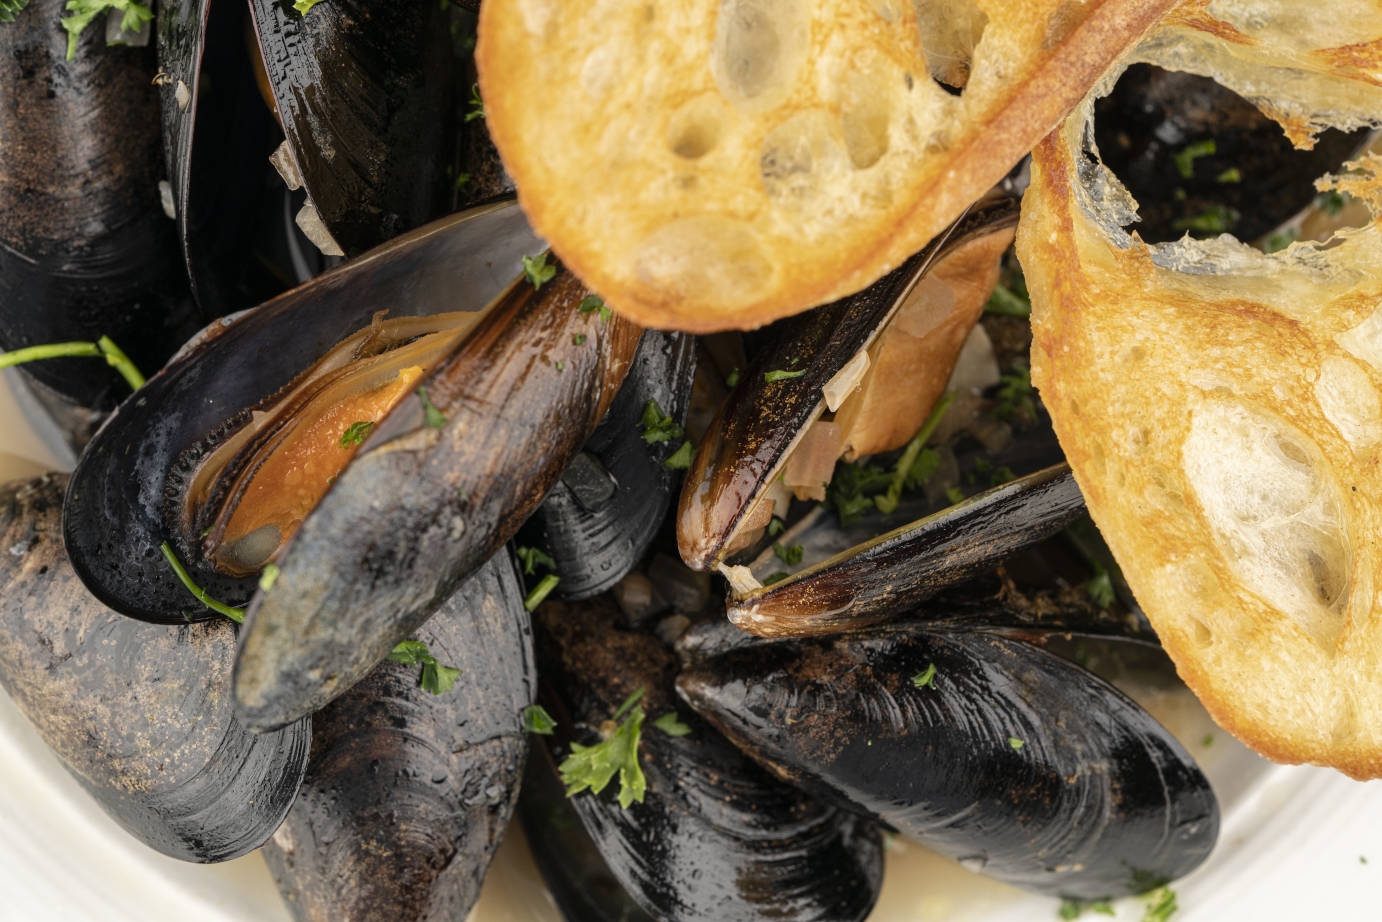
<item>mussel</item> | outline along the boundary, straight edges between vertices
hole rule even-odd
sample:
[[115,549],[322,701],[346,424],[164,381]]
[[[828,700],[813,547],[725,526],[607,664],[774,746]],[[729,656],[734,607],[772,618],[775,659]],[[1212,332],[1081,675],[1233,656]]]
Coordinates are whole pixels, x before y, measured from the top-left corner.
[[774,773],[821,796],[865,811],[974,870],[1036,892],[1081,899],[1104,899],[1144,891],[1190,871],[1206,858],[1218,834],[1218,807],[1207,781],[1183,747],[1142,709],[1100,679],[1034,646],[987,631],[941,629],[911,623],[840,637],[762,643],[722,653],[680,674],[677,690],[698,712]]
[[[636,756],[646,777],[646,796],[621,808],[612,791],[577,794],[569,800],[615,875],[636,902],[655,918],[675,922],[695,920],[857,920],[865,918],[876,900],[881,878],[881,845],[877,827],[861,817],[822,804],[765,774],[676,699],[672,684],[679,666],[673,653],[655,636],[617,626],[618,610],[605,598],[573,604],[550,602],[539,611],[536,630],[544,699],[564,736],[557,741],[562,752],[573,742],[588,742],[630,696],[642,692],[635,706],[647,714]],[[688,732],[674,736],[663,729],[668,713],[683,721]]]
[[[158,184],[162,177],[153,48],[107,45],[94,28],[81,33],[73,60],[66,60],[67,33],[57,25],[64,12],[61,0],[36,0],[23,15],[0,30],[0,140],[5,161],[0,184],[0,350],[107,336],[124,346],[136,363],[149,369],[161,365],[204,320],[195,309],[176,258],[172,228],[160,207]],[[79,358],[24,365],[23,373],[37,385],[46,403],[105,412],[123,396],[123,384],[97,363]],[[91,419],[82,418],[71,427],[73,441],[82,442],[90,433]]]
[[72,774],[113,819],[146,845],[172,857],[201,862],[226,860],[256,848],[273,833],[289,809],[305,771],[311,732],[310,718],[269,734],[252,734],[234,718],[230,682],[236,632],[227,620],[175,626],[148,624],[111,612],[85,592],[67,564],[59,536],[59,506],[66,478],[52,475],[0,488],[0,538],[17,560],[0,579],[0,683]]
[[426,644],[432,657],[462,671],[453,689],[440,696],[419,687],[417,667],[388,661],[314,717],[312,757],[297,802],[265,849],[265,856],[296,919],[460,920],[468,914],[513,811],[527,747],[520,713],[536,695],[531,628],[511,555],[501,551],[464,584],[412,639]]

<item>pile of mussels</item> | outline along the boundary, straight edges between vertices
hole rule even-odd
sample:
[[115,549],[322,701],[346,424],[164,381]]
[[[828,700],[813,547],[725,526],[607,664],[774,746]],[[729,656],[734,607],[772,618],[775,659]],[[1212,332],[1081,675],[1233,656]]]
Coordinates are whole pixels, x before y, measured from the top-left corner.
[[[36,0],[1,32],[0,349],[110,336],[155,375],[130,397],[102,363],[69,358],[24,366],[22,384],[82,452],[75,471],[0,488],[0,682],[108,814],[150,847],[187,861],[221,861],[261,847],[298,918],[464,919],[517,804],[541,871],[567,919],[852,920],[868,916],[881,887],[883,830],[914,838],[976,870],[1035,892],[1091,901],[1143,891],[1194,869],[1215,843],[1219,810],[1205,777],[1182,746],[1134,701],[1057,651],[1071,635],[1155,647],[1155,638],[1126,593],[1098,604],[1082,587],[1112,565],[1082,519],[1082,500],[1035,398],[1019,379],[1028,335],[1020,318],[984,313],[1017,220],[1015,197],[997,189],[929,247],[864,292],[753,334],[700,338],[641,329],[612,313],[531,234],[487,138],[469,64],[474,13],[428,0],[327,0],[303,14],[275,0],[182,0],[161,5],[150,37],[86,30],[68,61],[60,0]],[[571,755],[612,752],[623,745],[620,781],[565,797]],[[245,609],[241,627],[203,605],[169,564],[165,544],[208,598]],[[1160,129],[1133,100],[1127,129],[1162,138],[1182,113],[1162,112]],[[449,691],[417,677],[426,661],[461,671]],[[730,586],[723,601],[709,591],[717,570]]]

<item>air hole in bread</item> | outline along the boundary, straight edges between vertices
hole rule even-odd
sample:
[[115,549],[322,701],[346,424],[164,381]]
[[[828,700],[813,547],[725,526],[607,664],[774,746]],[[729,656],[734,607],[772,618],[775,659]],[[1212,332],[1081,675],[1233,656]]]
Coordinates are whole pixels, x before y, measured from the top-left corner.
[[721,92],[730,100],[740,105],[765,108],[774,105],[790,92],[797,73],[806,58],[810,42],[809,29],[810,13],[802,0],[723,0],[717,17],[712,69]]
[[958,95],[968,81],[974,56],[988,22],[988,16],[971,0],[917,0],[916,9],[921,41],[931,76],[947,90]]
[[760,158],[760,169],[766,191],[778,204],[814,206],[823,192],[829,192],[829,178],[842,175],[853,168],[835,119],[824,109],[809,109],[796,113],[767,133]]
[[866,169],[878,161],[888,151],[891,114],[891,96],[884,88],[883,76],[876,69],[865,72],[850,69],[841,81],[841,125],[844,143],[852,165],[857,169]]
[[[1137,63],[1124,72],[1109,94],[1095,103],[1094,136],[1100,158],[1137,201],[1137,223],[1133,228],[1147,243],[1162,243],[1188,236],[1202,240],[1226,233],[1269,252],[1283,248],[1296,239],[1326,239],[1337,227],[1325,227],[1310,218],[1309,208],[1318,196],[1313,178],[1338,170],[1366,141],[1366,132],[1322,131],[1313,150],[1295,150],[1278,125],[1247,100],[1208,78]],[[1359,202],[1354,227],[1368,222],[1366,211]],[[1323,198],[1332,210],[1338,203]]]
[[703,157],[718,145],[727,115],[721,101],[712,94],[704,94],[682,105],[672,116],[669,122],[669,146],[673,153],[685,159],[694,160]]
[[1208,400],[1194,410],[1182,453],[1185,473],[1223,563],[1235,575],[1237,582],[1281,615],[1295,622],[1321,648],[1332,653],[1342,627],[1349,596],[1350,558],[1346,512],[1338,498],[1342,493],[1319,447],[1304,433],[1273,413],[1242,401]]

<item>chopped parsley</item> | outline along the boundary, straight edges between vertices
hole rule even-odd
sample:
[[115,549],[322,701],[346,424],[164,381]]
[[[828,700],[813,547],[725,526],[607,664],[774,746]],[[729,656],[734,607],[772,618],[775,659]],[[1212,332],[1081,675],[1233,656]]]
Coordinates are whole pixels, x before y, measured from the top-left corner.
[[912,677],[912,684],[918,688],[929,687],[934,688],[934,681],[937,671],[934,663],[929,663],[926,669]]
[[678,439],[684,437],[684,430],[671,415],[665,415],[656,400],[650,399],[645,405],[640,421],[644,443],[651,445]]
[[1148,903],[1141,922],[1166,922],[1178,909],[1175,893],[1169,887],[1164,886],[1146,895]]
[[731,389],[737,386],[741,377],[740,369],[737,367],[732,370],[725,379],[725,383],[726,387]]
[[280,575],[280,569],[276,564],[270,563],[265,566],[260,575],[258,583],[258,587],[260,591],[266,592],[270,591]]
[[962,502],[966,498],[964,493],[957,487],[951,487],[946,489],[946,498],[950,503],[955,504]]
[[[461,172],[457,174],[454,183],[454,191],[459,192],[467,184],[468,184],[471,178],[471,174],[467,172]],[[313,0],[313,2],[320,2],[320,0]]]
[[303,16],[306,16],[309,11],[322,0],[294,0],[293,9]]
[[1215,177],[1215,181],[1219,183],[1240,183],[1242,179],[1241,170],[1237,167],[1231,167],[1222,171]]
[[1100,568],[1094,577],[1087,581],[1084,587],[1091,601],[1101,609],[1108,609],[1112,607],[1116,598],[1109,571]]
[[653,725],[666,734],[673,737],[681,737],[691,734],[691,728],[679,719],[675,711],[664,713],[653,721]]
[[800,544],[793,544],[786,546],[776,542],[773,546],[773,553],[787,565],[792,566],[801,562],[804,551]]
[[638,750],[645,713],[637,703],[645,693],[641,687],[627,698],[613,716],[612,722],[617,722],[627,713],[622,723],[601,742],[590,746],[572,742],[571,753],[557,766],[568,798],[589,789],[594,795],[602,792],[617,772],[620,780],[619,803],[624,809],[634,802],[642,802],[646,791],[646,780],[638,760]]
[[608,320],[611,316],[611,312],[600,297],[595,295],[589,295],[582,299],[577,308],[579,313],[584,314],[592,313],[598,311],[602,324]]
[[559,360],[555,363],[556,371],[560,372],[564,371],[565,367],[564,361]]
[[1314,202],[1315,206],[1331,217],[1336,216],[1341,212],[1348,202],[1348,196],[1336,190],[1329,190],[1316,196]]
[[552,735],[557,725],[555,721],[547,711],[540,704],[533,704],[522,709],[521,714],[525,732],[542,735]]
[[346,428],[340,439],[340,448],[347,449],[360,445],[377,423],[369,421],[356,421]]
[[81,35],[94,19],[110,9],[122,12],[121,31],[136,33],[155,17],[150,7],[130,0],[67,0],[66,9],[72,14],[61,19],[60,23],[68,34],[66,57],[68,61],[74,60],[79,39]]
[[469,102],[470,110],[464,117],[464,122],[468,123],[476,119],[485,118],[485,114],[483,102],[481,98],[477,83],[473,83]]
[[523,574],[528,575],[535,575],[535,568],[539,566],[547,570],[556,570],[555,560],[538,548],[518,546],[516,550],[516,555],[522,564]]
[[690,441],[683,441],[680,447],[669,457],[663,462],[663,466],[675,470],[684,470],[689,468],[693,458],[694,452]]
[[1197,215],[1176,220],[1172,225],[1174,230],[1189,231],[1195,234],[1215,235],[1229,232],[1239,220],[1239,213],[1232,208],[1216,203],[1206,207]]
[[783,571],[777,571],[767,577],[762,582],[762,586],[767,587],[786,579],[791,575],[787,572]]
[[1266,240],[1263,247],[1264,253],[1271,254],[1286,249],[1299,238],[1299,231],[1295,228],[1289,228],[1284,231],[1272,233]]
[[1025,744],[1025,741],[1015,737],[1008,737],[1007,741],[1010,747],[1016,751],[1021,750]]
[[13,22],[15,14],[23,10],[28,4],[29,0],[0,0],[0,22],[7,23]]
[[773,383],[782,380],[796,378],[802,376],[806,373],[804,369],[800,370],[784,370],[779,369],[768,371],[764,373],[764,380],[768,383]]
[[995,393],[997,403],[996,414],[1002,419],[1016,419],[1020,421],[1033,422],[1036,418],[1036,409],[1033,397],[1034,390],[1030,376],[1030,368],[1024,364],[1016,364],[1007,372],[1001,374]]
[[573,344],[578,346],[584,344],[587,338],[585,334],[573,334],[572,339]]
[[995,288],[985,304],[983,311],[998,315],[1025,318],[1031,316],[1031,305],[1028,297],[1013,290],[1000,283]]
[[1214,738],[1213,734],[1206,734],[1202,740],[1202,746],[1207,747],[1211,746],[1214,742]]
[[440,429],[447,424],[447,417],[430,401],[425,387],[419,387],[416,392],[423,406],[426,425],[432,428]]
[[1057,917],[1063,920],[1073,920],[1078,918],[1086,911],[1107,916],[1114,916],[1116,913],[1109,901],[1105,900],[1087,902],[1078,900],[1065,899],[1061,902]]
[[929,438],[954,399],[954,392],[947,392],[935,405],[925,422],[907,445],[895,466],[886,491],[882,496],[875,496],[873,500],[877,509],[885,514],[890,514],[896,509],[904,488],[915,489],[931,477],[939,467],[941,460],[939,454],[933,451],[923,457],[922,447]]
[[1184,179],[1192,178],[1195,170],[1194,161],[1202,157],[1216,154],[1216,142],[1212,139],[1205,139],[1187,145],[1173,155],[1173,160],[1180,176]]
[[878,465],[861,462],[839,462],[827,487],[826,504],[835,510],[842,526],[852,524],[862,512],[874,508],[873,496],[887,489],[892,479],[891,474]]
[[419,641],[402,641],[394,647],[388,656],[388,660],[408,666],[422,666],[419,685],[425,690],[437,696],[451,691],[462,670],[440,664],[431,654],[426,644]]
[[533,286],[535,291],[541,290],[542,285],[555,277],[557,269],[555,265],[549,265],[547,261],[548,253],[544,251],[535,257],[524,255],[521,259],[525,276]]
[[531,613],[551,592],[560,582],[560,578],[554,574],[548,574],[528,593],[524,600],[524,608]]
[[766,528],[766,532],[769,537],[775,537],[783,533],[786,527],[785,522],[774,515]]

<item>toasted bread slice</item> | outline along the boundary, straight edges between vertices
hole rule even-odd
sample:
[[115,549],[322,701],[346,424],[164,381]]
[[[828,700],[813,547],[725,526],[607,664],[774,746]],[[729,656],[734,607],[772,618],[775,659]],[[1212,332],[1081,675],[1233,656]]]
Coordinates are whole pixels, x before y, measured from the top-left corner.
[[[1358,779],[1382,776],[1382,467],[1382,184],[1382,158],[1365,156],[1346,174],[1322,183],[1368,203],[1375,218],[1366,227],[1338,233],[1329,246],[1303,242],[1268,256],[1227,236],[1149,246],[1125,230],[1137,205],[1088,149],[1092,99],[1037,148],[1017,242],[1033,303],[1032,373],[1094,518],[1182,676],[1220,725],[1271,759],[1331,765]],[[1327,102],[1282,118],[1304,132],[1335,117]],[[1160,55],[1171,43],[1160,34],[1152,38]]]
[[[528,0],[484,0],[476,57],[487,124],[533,225],[565,262],[615,309],[646,325],[702,332],[755,326],[861,290],[925,244],[1011,168],[1172,4],[1170,0],[775,0],[691,0],[670,4]],[[964,89],[956,96],[937,81]]]

